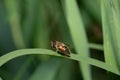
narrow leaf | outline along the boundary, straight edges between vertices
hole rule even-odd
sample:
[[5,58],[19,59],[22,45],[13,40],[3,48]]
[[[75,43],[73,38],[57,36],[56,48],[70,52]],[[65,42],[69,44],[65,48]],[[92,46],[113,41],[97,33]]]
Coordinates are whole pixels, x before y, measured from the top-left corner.
[[[69,27],[72,39],[77,53],[79,54],[77,55],[88,56],[89,54],[88,42],[87,40],[85,31],[85,27],[84,27],[82,18],[78,8],[76,0],[65,0],[65,7],[66,17]],[[90,67],[89,65],[85,63],[81,63],[80,65],[81,67],[79,68],[81,68],[84,80],[92,80],[90,71]]]

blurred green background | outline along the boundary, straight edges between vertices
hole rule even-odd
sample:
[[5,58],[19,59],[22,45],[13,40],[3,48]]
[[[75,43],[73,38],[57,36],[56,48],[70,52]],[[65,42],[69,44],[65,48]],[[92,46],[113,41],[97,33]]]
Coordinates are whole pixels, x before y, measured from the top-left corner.
[[[66,19],[64,10],[65,10],[64,4],[64,0],[0,0],[0,56],[1,56],[7,53],[18,49],[31,48],[37,48],[52,49],[50,45],[50,41],[55,40],[57,40],[63,42],[69,46],[71,50],[71,52],[75,53],[76,52],[73,44],[69,28]],[[3,65],[0,69],[0,77],[4,80],[83,80],[82,74],[80,69],[79,66],[78,62],[75,61],[62,58],[45,55],[30,55],[28,56],[24,56],[16,58]],[[85,27],[86,35],[87,33],[87,38],[89,43],[103,44],[102,26],[101,19],[101,13],[100,4],[99,0],[77,0],[77,4],[80,10]],[[107,73],[105,70],[95,67],[91,66],[91,72],[92,80],[119,80],[120,78],[120,77],[116,75],[111,73]],[[90,48],[90,57],[103,61],[104,61],[104,57],[103,50],[98,50]]]

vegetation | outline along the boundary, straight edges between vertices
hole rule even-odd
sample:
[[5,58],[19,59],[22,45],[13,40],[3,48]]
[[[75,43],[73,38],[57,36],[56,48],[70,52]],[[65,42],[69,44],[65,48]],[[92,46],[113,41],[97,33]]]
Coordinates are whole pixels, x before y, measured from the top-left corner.
[[[119,38],[120,30],[120,1],[118,0],[0,0],[0,80],[119,80],[120,78],[120,36]],[[70,57],[64,56],[53,50],[50,44],[51,40],[57,40],[67,44],[71,51]]]

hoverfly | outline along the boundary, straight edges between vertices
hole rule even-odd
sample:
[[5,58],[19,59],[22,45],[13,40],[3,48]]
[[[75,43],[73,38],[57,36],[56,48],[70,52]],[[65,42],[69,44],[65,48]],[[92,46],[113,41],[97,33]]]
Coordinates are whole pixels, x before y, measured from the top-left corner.
[[54,49],[59,53],[68,57],[70,57],[70,50],[64,43],[57,41],[51,41],[51,45],[53,48]]

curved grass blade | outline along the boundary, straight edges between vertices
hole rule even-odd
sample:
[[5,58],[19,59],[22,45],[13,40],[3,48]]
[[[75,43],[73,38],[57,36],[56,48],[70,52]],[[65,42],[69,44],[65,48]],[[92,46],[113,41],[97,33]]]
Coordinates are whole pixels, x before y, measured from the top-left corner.
[[69,59],[78,61],[79,62],[86,63],[91,65],[96,66],[98,67],[106,70],[114,73],[120,75],[120,73],[117,69],[113,68],[112,67],[111,65],[107,65],[107,64],[101,61],[90,58],[89,57],[79,56],[75,54],[71,53],[71,57],[68,57],[60,55],[57,53],[51,50],[43,49],[20,49],[22,50],[18,50],[11,52],[10,52],[0,57],[0,67],[4,64],[12,59],[25,55],[35,54],[39,54],[42,55],[40,54],[44,55],[42,54],[46,55],[50,55],[57,56]]

